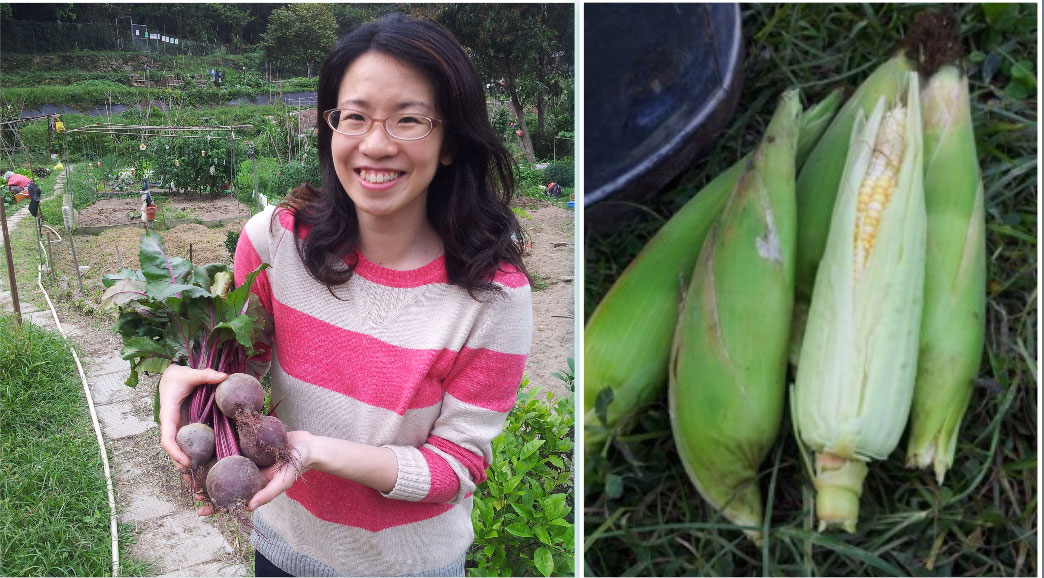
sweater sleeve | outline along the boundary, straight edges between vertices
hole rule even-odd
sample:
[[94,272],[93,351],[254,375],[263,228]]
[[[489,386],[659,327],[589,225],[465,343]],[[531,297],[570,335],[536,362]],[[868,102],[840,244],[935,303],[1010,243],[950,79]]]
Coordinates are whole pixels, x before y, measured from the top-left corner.
[[[247,275],[255,270],[263,263],[271,263],[268,227],[272,214],[272,210],[265,210],[252,217],[247,223],[241,233],[237,245],[233,263],[233,276],[236,288],[245,281]],[[263,310],[263,330],[261,338],[253,345],[257,353],[248,359],[248,371],[258,377],[268,372],[271,362],[272,345],[274,337],[273,298],[268,269],[258,274],[250,290],[259,300]]]
[[386,446],[394,452],[398,461],[398,476],[395,488],[385,496],[410,501],[456,503],[471,495],[477,486],[487,478],[486,471],[492,461],[492,441],[502,430],[508,414],[515,404],[532,338],[532,313],[530,288],[524,274],[513,272],[495,279],[505,284],[505,292],[484,305],[464,347],[460,350],[444,383],[441,413],[425,443],[420,446]]

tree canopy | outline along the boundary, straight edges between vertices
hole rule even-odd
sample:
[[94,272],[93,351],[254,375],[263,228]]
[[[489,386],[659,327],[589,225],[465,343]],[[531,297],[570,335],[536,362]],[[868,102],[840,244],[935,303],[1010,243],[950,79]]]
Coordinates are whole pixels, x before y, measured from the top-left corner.
[[278,67],[284,69],[292,69],[304,66],[308,77],[312,76],[313,72],[322,61],[337,39],[337,22],[331,4],[293,4],[292,5],[274,10],[269,16],[268,26],[262,37],[262,46],[266,57]]
[[524,115],[526,107],[531,106],[536,109],[538,120],[537,132],[542,134],[545,99],[555,91],[556,77],[572,75],[573,51],[574,8],[572,4],[456,4],[445,7],[438,20],[455,34],[462,44],[467,48],[479,71],[490,84],[503,90],[521,128],[523,150],[530,161],[536,161],[529,128]]

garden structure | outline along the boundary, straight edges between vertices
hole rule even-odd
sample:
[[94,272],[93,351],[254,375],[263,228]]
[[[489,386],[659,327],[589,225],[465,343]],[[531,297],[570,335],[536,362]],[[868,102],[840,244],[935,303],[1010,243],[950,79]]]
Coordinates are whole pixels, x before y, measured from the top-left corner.
[[[145,179],[148,188],[162,188],[163,184],[168,184],[168,189],[174,189],[175,183],[181,191],[192,185],[200,192],[200,187],[214,187],[218,182],[226,186],[221,191],[231,192],[231,186],[235,178],[236,157],[235,152],[236,131],[253,128],[249,125],[198,127],[131,125],[103,123],[84,126],[66,131],[66,145],[69,134],[77,133],[83,136],[90,134],[107,134],[116,145],[123,136],[140,141],[139,150],[143,153],[130,161],[135,165],[128,169],[131,175]],[[114,146],[117,178],[120,174],[119,146]],[[87,155],[88,147],[86,138],[81,138],[82,154]],[[90,179],[91,166],[89,162],[85,166],[85,175]],[[68,146],[66,146],[66,160],[68,165]],[[217,162],[221,164],[222,170],[217,170]],[[143,169],[140,175],[136,174],[139,168]],[[193,143],[193,139],[206,142]]]

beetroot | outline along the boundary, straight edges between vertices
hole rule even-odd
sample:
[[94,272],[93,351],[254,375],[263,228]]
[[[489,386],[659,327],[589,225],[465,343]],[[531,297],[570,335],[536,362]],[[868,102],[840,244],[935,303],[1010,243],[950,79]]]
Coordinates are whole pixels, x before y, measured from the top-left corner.
[[260,413],[264,403],[265,393],[259,381],[251,375],[243,373],[233,373],[218,385],[214,393],[214,400],[221,412],[235,420],[239,420],[241,415],[246,415],[252,413]]
[[256,465],[247,458],[240,455],[232,455],[219,460],[210,470],[206,478],[206,490],[210,498],[217,507],[229,510],[243,507],[263,486],[261,475]]
[[192,475],[195,482],[198,486],[201,493],[205,496],[207,496],[206,484],[209,472],[217,462],[216,457],[212,457],[208,462],[193,471]]
[[215,434],[212,428],[203,423],[195,422],[181,427],[176,435],[176,442],[179,447],[190,459],[190,468],[195,469],[208,461],[215,454]]
[[266,415],[261,417],[256,426],[246,425],[240,425],[238,430],[241,454],[251,459],[258,467],[268,467],[278,462],[285,463],[289,461],[290,455],[290,450],[286,427],[277,417]]

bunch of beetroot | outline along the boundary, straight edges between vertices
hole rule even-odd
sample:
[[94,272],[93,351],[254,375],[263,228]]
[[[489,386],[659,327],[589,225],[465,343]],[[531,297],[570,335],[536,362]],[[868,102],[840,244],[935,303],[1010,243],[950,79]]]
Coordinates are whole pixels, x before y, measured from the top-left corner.
[[[190,459],[192,472],[200,486],[218,507],[230,509],[247,502],[263,486],[259,468],[289,462],[291,454],[285,426],[277,417],[261,414],[265,393],[257,379],[245,373],[233,373],[217,386],[209,384],[198,387],[188,401],[190,422],[178,431],[176,440],[180,448]],[[235,422],[236,428],[234,433],[231,422]]]
[[[212,368],[230,375],[222,384],[200,386],[188,400],[190,423],[177,432],[177,443],[190,457],[197,479],[217,506],[228,509],[240,500],[246,501],[262,487],[258,468],[290,460],[285,427],[274,417],[261,415],[265,394],[259,382],[247,373],[255,344],[263,342],[267,315],[250,289],[264,265],[247,275],[241,286],[232,289],[232,271],[224,262],[198,266],[184,258],[168,255],[158,234],[149,230],[141,239],[139,256],[141,270],[124,269],[116,274],[103,276],[103,305],[119,308],[120,314],[114,328],[125,341],[120,356],[130,362],[132,373],[125,384],[134,388],[141,372],[162,373],[172,362],[198,369]],[[154,407],[158,421],[158,390]]]

